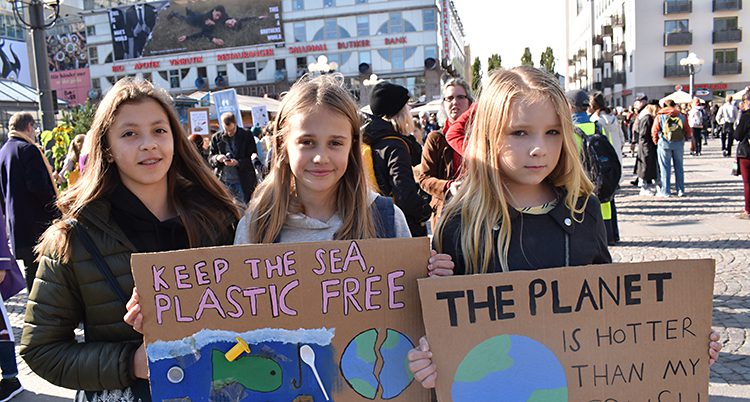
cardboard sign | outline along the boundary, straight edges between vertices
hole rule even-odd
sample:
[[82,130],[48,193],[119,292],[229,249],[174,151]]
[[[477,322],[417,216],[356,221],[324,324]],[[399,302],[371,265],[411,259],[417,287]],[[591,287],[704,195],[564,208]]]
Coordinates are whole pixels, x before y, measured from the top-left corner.
[[268,110],[266,105],[256,106],[252,107],[251,111],[253,122],[254,127],[266,127],[269,122],[268,114]]
[[133,272],[141,300],[153,401],[161,400],[336,401],[429,401],[429,394],[413,378],[407,367],[407,353],[424,333],[421,317],[416,279],[425,276],[429,251],[428,238],[418,238],[220,247],[151,254],[132,255]]
[[708,402],[709,357],[708,352],[715,264],[713,260],[681,260],[631,264],[618,264],[443,278],[420,279],[418,283],[428,338],[438,372],[437,394],[440,402],[525,401],[663,401]]
[[219,124],[221,130],[225,130],[221,117],[222,114],[226,112],[230,112],[235,116],[237,127],[244,127],[238,103],[236,90],[233,88],[222,90],[223,91],[212,92],[217,117]]
[[209,120],[209,108],[189,108],[188,111],[188,119],[190,130],[190,134],[204,135],[210,135]]

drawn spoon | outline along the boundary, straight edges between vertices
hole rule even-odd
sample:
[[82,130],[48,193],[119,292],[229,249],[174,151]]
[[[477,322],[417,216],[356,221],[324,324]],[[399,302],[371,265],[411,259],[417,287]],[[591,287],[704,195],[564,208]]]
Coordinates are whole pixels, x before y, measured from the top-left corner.
[[300,349],[300,354],[302,361],[310,367],[325,397],[326,401],[330,400],[323,384],[317,370],[315,366],[315,353],[312,348],[308,345],[303,345]]

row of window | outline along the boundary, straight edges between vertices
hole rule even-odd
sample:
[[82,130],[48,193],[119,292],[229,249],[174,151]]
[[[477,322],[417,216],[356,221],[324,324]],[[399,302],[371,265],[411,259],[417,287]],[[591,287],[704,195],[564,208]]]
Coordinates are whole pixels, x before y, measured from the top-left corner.
[[[713,59],[715,64],[729,64],[738,62],[738,53],[737,48],[731,48],[729,49],[715,49],[713,53]],[[665,52],[665,66],[680,66],[680,60],[684,58],[688,57],[688,51],[678,51],[674,52]]]
[[[734,30],[738,29],[738,17],[731,17],[713,18],[713,30],[717,32]],[[689,32],[689,19],[681,19],[677,20],[669,20],[665,21],[664,30],[665,34],[676,33]]]
[[[396,71],[405,69],[405,63],[416,51],[416,47],[406,47],[404,48],[391,48],[378,50],[379,55],[390,63],[392,70]],[[268,61],[247,61],[249,62],[231,64],[237,71],[245,75],[246,82],[256,81],[259,72],[266,68]],[[172,89],[179,89],[183,81],[189,72],[189,68],[158,71],[162,79],[169,82]],[[348,61],[354,52],[341,52],[327,55],[329,62],[335,62],[342,65]],[[308,57],[297,57],[296,62],[296,69],[299,76],[308,70]],[[372,64],[371,51],[358,51],[358,63]],[[424,51],[425,58],[437,58],[437,46],[425,46]],[[284,59],[276,59],[275,64],[276,71],[286,71],[286,64]],[[227,65],[217,65],[217,76],[228,77]],[[197,75],[205,79],[208,75],[206,67],[198,67]],[[123,76],[111,76],[106,78],[112,85]],[[92,88],[101,89],[99,79],[92,79]],[[151,73],[144,73],[144,79],[151,81]]]
[[[416,32],[414,25],[403,17],[401,12],[389,13],[389,19],[377,29],[375,35],[392,34],[411,32]],[[324,26],[313,36],[312,40],[321,40],[351,38],[351,34],[338,24],[336,18],[324,19]],[[424,31],[437,30],[437,18],[435,9],[422,9],[422,27]],[[370,23],[370,15],[358,15],[356,18],[356,37],[362,37],[371,36]],[[307,42],[306,22],[297,22],[293,24],[293,33],[295,42]]]
[[[305,9],[305,0],[292,0],[292,6],[293,10],[298,11]],[[323,7],[327,8],[336,7],[336,0],[323,0]],[[368,3],[368,0],[355,0],[355,4],[364,4]]]
[[13,15],[0,15],[0,38],[14,39],[19,40],[24,40],[24,30],[22,26],[18,23]]

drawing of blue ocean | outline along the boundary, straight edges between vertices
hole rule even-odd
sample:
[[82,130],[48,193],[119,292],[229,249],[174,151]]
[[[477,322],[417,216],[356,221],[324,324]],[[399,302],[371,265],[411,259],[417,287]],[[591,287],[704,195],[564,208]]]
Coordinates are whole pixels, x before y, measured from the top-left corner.
[[332,400],[331,394],[342,385],[337,383],[338,364],[334,361],[332,342],[335,330],[322,328],[293,330],[275,329],[259,329],[242,333],[214,330],[204,330],[181,340],[166,342],[158,341],[147,345],[152,394],[153,401],[172,400],[226,402],[258,401],[265,402],[307,402]]

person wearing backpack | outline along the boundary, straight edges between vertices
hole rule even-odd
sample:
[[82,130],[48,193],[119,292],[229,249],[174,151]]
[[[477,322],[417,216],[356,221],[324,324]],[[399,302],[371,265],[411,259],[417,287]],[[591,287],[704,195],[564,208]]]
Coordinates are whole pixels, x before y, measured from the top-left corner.
[[693,134],[692,137],[692,147],[691,155],[700,156],[702,152],[702,140],[704,133],[704,122],[706,114],[705,109],[701,103],[699,98],[693,98],[692,107],[688,113],[688,122]]
[[371,147],[372,168],[380,194],[393,198],[394,202],[405,214],[412,237],[425,236],[427,233],[425,223],[430,217],[432,211],[427,200],[420,193],[420,189],[415,180],[412,167],[420,163],[422,151],[420,146],[412,136],[403,135],[413,131],[411,125],[413,124],[407,102],[409,98],[408,90],[404,87],[383,81],[377,84],[372,90],[370,104],[373,115],[368,115],[363,128],[363,142]]
[[692,131],[685,116],[677,109],[674,101],[667,100],[664,107],[658,113],[651,130],[653,144],[657,144],[657,152],[661,175],[661,187],[656,196],[670,197],[670,183],[672,164],[674,165],[675,177],[675,184],[678,198],[685,195],[683,161],[685,140],[692,138]]
[[619,229],[617,225],[614,201],[615,191],[621,178],[622,168],[617,157],[617,152],[611,144],[611,140],[608,134],[599,123],[593,122],[587,112],[590,106],[590,99],[588,93],[583,90],[571,90],[566,93],[575,129],[575,135],[574,139],[588,175],[595,186],[595,194],[601,201],[601,213],[604,221],[607,237],[607,244],[614,245],[619,239]]

